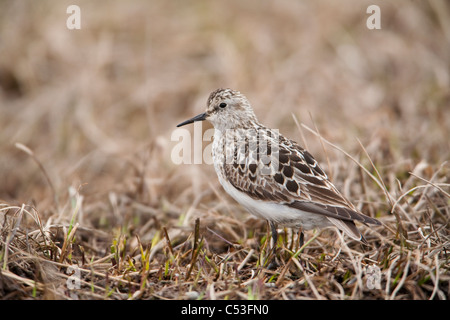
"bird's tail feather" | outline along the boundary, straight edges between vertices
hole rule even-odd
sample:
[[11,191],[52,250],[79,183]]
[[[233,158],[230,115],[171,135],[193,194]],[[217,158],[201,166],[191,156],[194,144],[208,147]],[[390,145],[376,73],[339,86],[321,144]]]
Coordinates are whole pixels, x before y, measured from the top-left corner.
[[353,221],[350,221],[342,220],[330,217],[327,217],[337,228],[345,233],[350,237],[355,240],[361,241],[365,243],[367,243],[363,236],[358,229]]

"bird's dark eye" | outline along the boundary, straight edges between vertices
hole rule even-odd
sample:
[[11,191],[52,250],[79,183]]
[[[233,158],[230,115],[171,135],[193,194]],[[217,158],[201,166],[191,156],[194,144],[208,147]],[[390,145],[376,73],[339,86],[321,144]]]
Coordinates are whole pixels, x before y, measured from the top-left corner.
[[224,108],[228,105],[227,104],[223,102],[218,105],[222,108]]

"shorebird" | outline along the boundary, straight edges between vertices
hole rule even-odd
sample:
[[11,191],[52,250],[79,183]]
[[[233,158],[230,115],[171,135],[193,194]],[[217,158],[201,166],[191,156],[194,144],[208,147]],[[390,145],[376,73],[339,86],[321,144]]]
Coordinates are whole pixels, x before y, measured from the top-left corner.
[[335,226],[353,239],[368,243],[355,225],[355,221],[370,224],[381,225],[379,221],[360,212],[336,188],[311,154],[297,143],[279,134],[278,130],[267,128],[258,121],[248,99],[238,91],[227,89],[217,89],[210,94],[205,112],[177,125],[178,127],[198,121],[210,120],[215,129],[212,153],[215,170],[219,180],[225,191],[252,214],[268,221],[271,228],[274,250],[278,239],[277,226],[282,226],[300,229],[300,245],[303,245],[303,230]]

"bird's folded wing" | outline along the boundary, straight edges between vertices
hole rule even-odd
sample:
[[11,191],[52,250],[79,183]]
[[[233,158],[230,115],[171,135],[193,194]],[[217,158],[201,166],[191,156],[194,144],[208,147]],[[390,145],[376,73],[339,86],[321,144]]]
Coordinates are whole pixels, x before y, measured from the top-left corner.
[[[273,135],[268,135],[266,155],[270,156],[271,162],[264,164],[261,160],[261,149],[243,148],[236,148],[235,153],[235,159],[248,159],[245,163],[234,162],[225,164],[225,175],[232,185],[252,198],[260,200],[282,203],[299,210],[324,215],[331,218],[347,221],[352,221],[356,220],[364,223],[381,224],[377,220],[359,213],[353,205],[340,194],[316,161],[309,153],[293,141],[287,139],[280,135],[277,150],[274,146]],[[244,155],[239,154],[243,150],[248,153]]]

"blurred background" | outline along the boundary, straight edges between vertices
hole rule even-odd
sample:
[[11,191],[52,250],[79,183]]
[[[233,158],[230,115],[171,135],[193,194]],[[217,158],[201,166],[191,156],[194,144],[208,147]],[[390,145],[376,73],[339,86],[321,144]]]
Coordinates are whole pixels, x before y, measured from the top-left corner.
[[[34,204],[44,217],[70,218],[70,210],[66,210],[70,186],[84,197],[84,210],[90,217],[80,215],[80,222],[88,225],[115,224],[136,215],[137,209],[128,203],[140,203],[148,209],[141,212],[163,213],[162,219],[177,218],[182,210],[206,200],[223,196],[211,165],[175,165],[171,160],[171,150],[178,141],[171,141],[171,135],[177,124],[203,111],[209,93],[219,87],[229,87],[240,91],[247,96],[261,122],[306,146],[329,171],[337,186],[344,183],[347,166],[357,166],[341,153],[328,146],[323,147],[318,138],[296,122],[318,130],[323,137],[345,150],[370,167],[358,142],[358,138],[382,174],[391,173],[398,178],[421,165],[421,175],[429,178],[450,156],[450,3],[444,0],[422,1],[236,1],[15,1],[0,1],[0,199],[13,203]],[[366,25],[368,5],[377,4],[381,10],[381,30],[369,30]],[[81,8],[81,30],[69,30],[65,24],[68,18],[67,7],[74,4]],[[16,143],[25,145],[33,154],[16,147]]]

